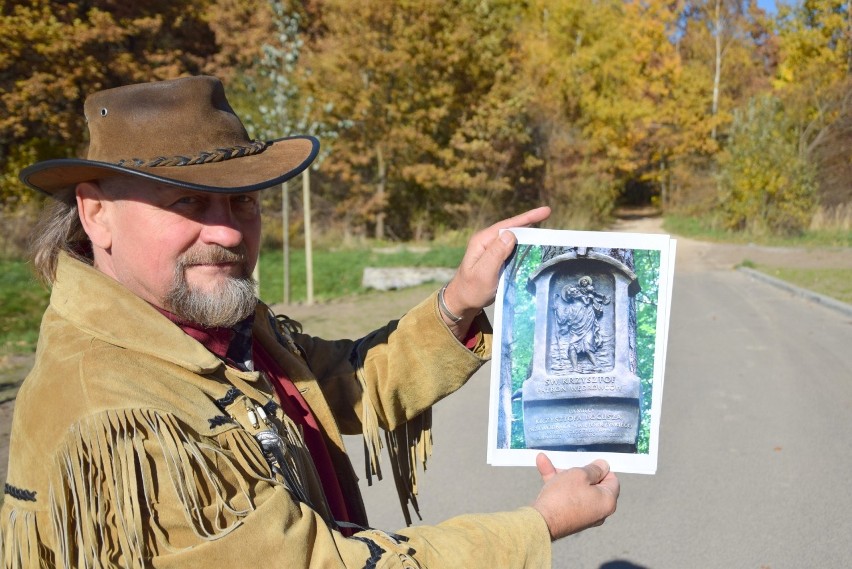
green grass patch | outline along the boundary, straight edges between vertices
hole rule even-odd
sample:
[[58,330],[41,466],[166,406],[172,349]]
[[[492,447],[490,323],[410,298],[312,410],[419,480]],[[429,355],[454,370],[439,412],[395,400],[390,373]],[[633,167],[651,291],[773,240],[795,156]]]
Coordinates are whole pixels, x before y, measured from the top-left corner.
[[[313,251],[314,279],[314,299],[320,302],[363,293],[361,281],[364,268],[401,266],[424,267],[457,267],[465,251],[465,246],[439,246],[419,248],[400,246],[383,249],[317,250]],[[49,300],[49,293],[32,275],[27,262],[19,260],[0,260],[0,356],[33,352],[37,341],[40,320]],[[261,298],[272,303],[280,302],[283,297],[283,253],[279,250],[264,252],[261,256],[260,276],[261,284]],[[305,301],[306,296],[306,271],[304,250],[293,250],[291,254],[291,302]]]
[[[405,245],[380,249],[366,248],[339,250],[313,250],[313,261],[314,299],[320,302],[364,293],[361,283],[364,267],[437,267],[456,268],[460,262],[465,250],[465,246],[439,246],[408,249]],[[261,253],[260,270],[260,297],[268,303],[280,302],[283,298],[284,271],[283,266],[283,251],[271,250]],[[306,298],[306,270],[304,250],[291,250],[290,255],[290,302],[303,302]]]
[[752,268],[774,277],[785,281],[797,286],[852,305],[852,268],[817,269],[785,268],[772,267],[752,264]]
[[0,354],[21,353],[31,352],[35,349],[40,321],[49,299],[49,293],[32,275],[28,263],[20,260],[0,260]]
[[810,248],[827,247],[852,247],[852,231],[826,230],[807,231],[802,235],[794,237],[787,237],[768,235],[757,235],[750,233],[729,231],[716,227],[711,217],[696,217],[667,214],[664,219],[663,227],[667,232],[684,237],[707,241],[734,243],[752,243],[769,246],[802,247]]

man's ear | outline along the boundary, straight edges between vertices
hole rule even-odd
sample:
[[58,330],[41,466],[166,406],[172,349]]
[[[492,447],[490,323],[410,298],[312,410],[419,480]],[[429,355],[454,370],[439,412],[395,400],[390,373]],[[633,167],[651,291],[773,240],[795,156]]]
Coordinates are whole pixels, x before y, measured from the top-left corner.
[[114,205],[97,182],[81,182],[76,187],[76,199],[78,207],[78,212],[83,228],[95,249],[109,250],[112,244],[111,210]]

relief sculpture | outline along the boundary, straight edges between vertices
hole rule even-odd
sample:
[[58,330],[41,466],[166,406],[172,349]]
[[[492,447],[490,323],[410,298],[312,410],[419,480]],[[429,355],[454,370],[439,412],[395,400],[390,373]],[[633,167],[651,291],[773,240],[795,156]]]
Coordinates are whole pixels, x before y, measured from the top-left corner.
[[[555,317],[556,339],[555,348],[558,352],[552,359],[557,362],[567,356],[570,361],[570,371],[578,373],[601,371],[598,364],[597,353],[604,345],[599,319],[603,316],[604,306],[609,305],[612,298],[596,291],[592,278],[588,276],[581,276],[575,285],[567,284],[555,295],[552,309]],[[581,370],[578,364],[581,357],[586,358],[591,365],[591,370]]]

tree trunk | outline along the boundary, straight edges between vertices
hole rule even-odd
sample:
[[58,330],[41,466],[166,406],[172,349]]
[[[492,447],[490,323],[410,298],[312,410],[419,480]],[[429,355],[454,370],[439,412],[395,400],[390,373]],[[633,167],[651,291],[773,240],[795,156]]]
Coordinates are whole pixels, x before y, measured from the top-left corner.
[[721,13],[721,8],[722,0],[716,0],[715,5],[715,19],[714,23],[715,39],[715,65],[711,114],[714,120],[711,137],[714,141],[717,140],[717,127],[715,119],[717,118],[719,104],[722,61],[722,40],[724,23]]
[[502,352],[498,400],[497,441],[497,448],[504,449],[511,449],[512,413],[512,403],[511,398],[512,392],[511,347],[513,343],[513,310],[515,299],[515,288],[513,279],[507,278],[505,282],[505,298],[504,307],[511,310],[504,310],[501,330],[502,334]]

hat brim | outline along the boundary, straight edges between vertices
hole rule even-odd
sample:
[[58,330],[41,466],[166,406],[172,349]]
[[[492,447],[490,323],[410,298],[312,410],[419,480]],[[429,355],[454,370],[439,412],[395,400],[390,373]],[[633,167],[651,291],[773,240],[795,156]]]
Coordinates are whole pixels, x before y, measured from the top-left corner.
[[33,189],[50,195],[81,182],[122,175],[129,175],[197,191],[219,193],[241,193],[261,190],[284,182],[300,174],[314,161],[319,151],[319,141],[311,136],[295,136],[270,141],[268,147],[261,153],[210,163],[180,166],[130,167],[104,162],[81,159],[56,159],[43,161],[23,169],[20,174],[21,181]]

